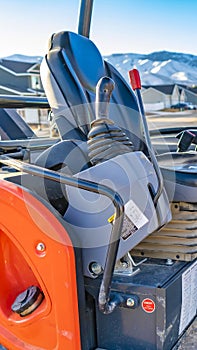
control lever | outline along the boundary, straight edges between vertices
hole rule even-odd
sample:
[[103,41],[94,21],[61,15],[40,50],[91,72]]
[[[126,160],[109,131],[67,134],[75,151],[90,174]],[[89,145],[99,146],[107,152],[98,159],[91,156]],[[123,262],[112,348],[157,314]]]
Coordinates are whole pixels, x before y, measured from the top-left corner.
[[133,149],[132,143],[120,127],[116,126],[112,120],[108,118],[110,98],[112,93],[115,86],[114,81],[110,78],[105,76],[101,78],[97,84],[96,89],[96,95],[95,108],[96,118],[91,124],[91,129],[88,135],[88,141],[89,157],[92,164],[94,165],[100,162],[105,161],[112,158],[125,153],[131,152]]
[[[190,130],[185,130],[179,133],[179,134],[175,137],[179,139],[177,147],[177,152],[186,152],[191,145],[192,144],[193,144],[197,145],[197,130],[188,129]],[[197,146],[196,149],[197,151]]]
[[113,91],[115,87],[115,83],[114,82],[111,78],[106,77],[102,77],[98,82],[96,88],[96,97],[95,106],[96,118],[97,120],[102,118],[108,118],[109,110],[109,105],[111,96]]
[[154,197],[154,203],[156,204],[162,192],[163,188],[163,180],[160,169],[158,165],[157,161],[152,145],[148,128],[148,126],[145,114],[141,93],[141,82],[139,73],[137,69],[133,69],[129,71],[130,83],[132,87],[132,88],[135,92],[137,100],[139,110],[143,125],[144,131],[144,135],[149,154],[156,173],[157,175],[158,183],[158,187],[157,192]]

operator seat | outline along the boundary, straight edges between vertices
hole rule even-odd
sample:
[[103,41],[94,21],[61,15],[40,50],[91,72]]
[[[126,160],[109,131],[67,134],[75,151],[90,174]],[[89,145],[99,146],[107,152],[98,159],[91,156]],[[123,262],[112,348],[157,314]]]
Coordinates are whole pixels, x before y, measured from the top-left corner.
[[[61,171],[70,175],[75,174],[91,166],[88,156],[87,141],[87,135],[90,129],[90,124],[95,118],[95,108],[96,86],[100,78],[107,76],[112,78],[116,84],[111,99],[109,118],[113,120],[126,134],[132,142],[134,150],[138,150],[146,152],[146,148],[142,131],[142,123],[140,118],[136,99],[134,94],[123,78],[113,66],[104,61],[99,51],[92,41],[85,37],[71,32],[59,32],[61,33],[53,34],[49,42],[49,50],[41,65],[41,76],[43,84],[50,106],[51,106],[61,139],[61,141],[40,154],[35,163],[40,166],[57,171]],[[54,201],[54,197],[65,198],[65,193],[62,189],[60,184],[53,184],[51,191],[50,181],[46,181],[48,199],[59,212],[60,205]],[[61,215],[68,206],[61,203]]]
[[111,77],[115,83],[115,88],[112,94],[109,116],[126,134],[132,142],[135,150],[146,151],[142,129],[142,123],[139,115],[137,103],[135,96],[133,92],[123,78],[111,64],[103,60],[102,56],[92,41],[85,37],[71,32],[62,32],[52,35],[49,44],[49,50],[41,65],[41,75],[45,91],[50,105],[53,111],[56,123],[62,140],[69,140],[74,139],[83,142],[87,140],[87,135],[90,129],[90,124],[95,118],[95,95],[97,83],[101,77],[106,76]]

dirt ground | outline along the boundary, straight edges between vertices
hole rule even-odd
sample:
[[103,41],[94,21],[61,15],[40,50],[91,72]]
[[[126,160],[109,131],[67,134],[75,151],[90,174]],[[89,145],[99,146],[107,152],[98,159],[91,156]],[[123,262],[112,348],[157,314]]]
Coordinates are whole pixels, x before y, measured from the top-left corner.
[[167,112],[156,112],[148,115],[147,117],[148,123],[150,130],[153,129],[163,128],[172,127],[189,127],[187,128],[197,127],[197,111],[195,110],[193,111],[186,111],[173,113]]
[[[173,112],[158,112],[148,113],[147,118],[148,123],[149,127],[150,130],[162,128],[173,127],[189,127],[187,128],[197,127],[197,111],[195,110],[193,111]],[[50,135],[50,128],[45,125],[43,127],[42,125],[41,130],[40,130],[34,126],[33,129],[35,133],[39,136],[44,137],[49,137]]]
[[195,320],[177,344],[172,350],[196,350],[197,348],[197,317]]

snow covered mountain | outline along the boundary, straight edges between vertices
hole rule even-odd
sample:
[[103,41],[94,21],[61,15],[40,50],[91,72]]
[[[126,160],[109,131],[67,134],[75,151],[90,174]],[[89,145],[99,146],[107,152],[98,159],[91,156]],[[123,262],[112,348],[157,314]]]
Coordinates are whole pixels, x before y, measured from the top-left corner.
[[197,85],[197,56],[188,54],[170,52],[166,51],[162,51],[149,54],[137,54],[133,53],[119,54],[113,54],[109,56],[105,56],[106,60],[114,65],[125,78],[128,82],[128,71],[133,68],[137,68],[139,70],[141,77],[142,85],[152,85],[173,84],[175,83],[187,85]]
[[[138,54],[136,53],[114,54],[107,56],[103,56],[107,61],[113,64],[116,68],[125,78],[128,82],[128,71],[134,67],[138,69],[140,73],[141,77],[142,85],[153,85],[172,84],[176,83],[186,85],[197,85],[197,56],[189,54],[180,53],[164,51],[154,52],[150,54]],[[28,56],[17,54],[4,58],[25,62],[41,62],[42,57],[38,56]]]

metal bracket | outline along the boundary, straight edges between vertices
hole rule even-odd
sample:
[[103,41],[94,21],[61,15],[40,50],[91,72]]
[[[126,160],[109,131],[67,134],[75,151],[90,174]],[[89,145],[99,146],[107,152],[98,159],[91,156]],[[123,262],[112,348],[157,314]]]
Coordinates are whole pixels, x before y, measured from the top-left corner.
[[135,263],[129,251],[125,256],[116,263],[114,273],[116,275],[132,276],[136,274],[141,270],[139,269],[141,268],[133,269],[139,266],[146,261],[147,261],[147,258],[144,259],[137,263]]

